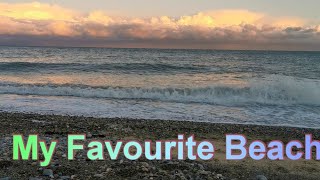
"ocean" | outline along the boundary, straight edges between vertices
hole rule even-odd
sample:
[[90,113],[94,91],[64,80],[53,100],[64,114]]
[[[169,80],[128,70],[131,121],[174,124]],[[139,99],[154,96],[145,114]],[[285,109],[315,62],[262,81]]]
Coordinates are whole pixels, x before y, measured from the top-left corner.
[[269,125],[320,128],[320,52],[245,51],[195,50],[130,49],[84,48],[8,47],[0,47],[0,111],[7,112],[16,112],[71,115],[97,117],[120,117],[136,119],[153,119],[224,123]]

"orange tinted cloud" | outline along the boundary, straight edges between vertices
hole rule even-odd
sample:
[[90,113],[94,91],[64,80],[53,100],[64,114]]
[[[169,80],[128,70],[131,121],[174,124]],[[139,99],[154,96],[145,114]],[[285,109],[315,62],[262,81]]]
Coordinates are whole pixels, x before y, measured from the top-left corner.
[[254,47],[261,46],[262,48],[275,47],[286,47],[291,44],[294,47],[308,45],[313,46],[320,40],[319,27],[317,24],[311,26],[306,20],[294,17],[274,17],[261,13],[244,10],[221,10],[202,12],[192,15],[187,15],[176,18],[166,16],[145,18],[125,17],[116,17],[107,15],[107,13],[100,11],[95,11],[85,14],[55,5],[33,2],[35,3],[22,3],[16,4],[0,3],[0,34],[3,39],[10,35],[10,41],[5,41],[11,43],[18,42],[22,42],[22,38],[30,37],[27,42],[32,45],[43,39],[47,36],[54,42],[58,43],[64,39],[60,37],[73,39],[78,46],[81,40],[82,46],[90,45],[94,46],[115,45],[119,44],[124,46],[128,46],[137,43],[141,46],[151,47],[149,46],[169,47],[173,46],[180,47],[222,48],[226,47],[231,48]]
[[34,3],[24,3],[14,4],[4,3],[0,3],[0,16],[16,19],[25,20],[53,20],[70,21],[74,21],[75,16],[76,14],[74,11],[67,9],[61,7],[57,5],[53,5],[45,4],[37,2],[32,2]]
[[251,12],[246,10],[216,10],[218,11],[201,12],[195,15],[191,16],[183,16],[176,22],[180,25],[190,25],[194,26],[211,27],[223,27],[236,25],[245,24],[254,24],[264,16],[263,14]]

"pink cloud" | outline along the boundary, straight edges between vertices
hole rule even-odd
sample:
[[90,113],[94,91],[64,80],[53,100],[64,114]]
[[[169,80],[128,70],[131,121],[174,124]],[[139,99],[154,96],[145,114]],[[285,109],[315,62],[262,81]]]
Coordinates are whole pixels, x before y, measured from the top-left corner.
[[[294,17],[274,17],[261,13],[244,10],[220,10],[216,11],[200,12],[194,15],[187,15],[176,18],[166,16],[145,18],[125,17],[119,17],[109,16],[105,13],[101,11],[94,11],[86,14],[82,14],[73,10],[64,8],[57,5],[44,4],[35,2],[35,3],[10,4],[6,3],[0,3],[0,39],[2,45],[10,44],[39,45],[60,45],[95,46],[144,47],[203,48],[260,49],[292,49],[315,48],[316,45],[320,45],[320,26],[316,24],[312,25],[306,20]],[[42,43],[49,38],[51,42]],[[23,39],[27,37],[31,38],[27,41]]]

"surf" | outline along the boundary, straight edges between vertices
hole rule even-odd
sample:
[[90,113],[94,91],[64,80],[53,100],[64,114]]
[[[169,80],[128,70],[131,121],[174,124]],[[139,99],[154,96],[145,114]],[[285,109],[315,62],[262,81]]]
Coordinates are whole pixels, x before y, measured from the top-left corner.
[[67,96],[86,98],[130,99],[163,101],[168,102],[191,103],[203,103],[229,105],[259,104],[276,105],[293,105],[297,104],[308,105],[320,105],[320,82],[315,80],[300,80],[290,77],[284,77],[272,76],[262,80],[260,79],[255,79],[250,81],[242,87],[219,84],[203,87],[134,87],[92,86],[80,84],[25,84],[6,82],[0,83],[0,94],[32,95],[47,96]]

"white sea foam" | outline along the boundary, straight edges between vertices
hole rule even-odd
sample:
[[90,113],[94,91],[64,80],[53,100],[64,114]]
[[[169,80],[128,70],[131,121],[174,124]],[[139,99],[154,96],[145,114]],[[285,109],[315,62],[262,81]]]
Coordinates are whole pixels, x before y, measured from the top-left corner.
[[147,88],[135,87],[126,88],[120,87],[94,87],[79,85],[74,85],[70,84],[66,85],[42,84],[26,84],[4,83],[0,83],[0,94],[34,95],[49,96],[68,96],[88,98],[99,98],[122,99],[140,99],[175,102],[190,103],[202,103],[219,104],[236,105],[256,103],[263,104],[275,104],[290,105],[294,104],[313,105],[320,105],[320,82],[315,80],[305,79],[297,79],[292,77],[272,75],[265,78],[251,79],[245,87],[221,85],[214,85],[206,87],[187,88],[161,87],[162,88],[154,87]]

